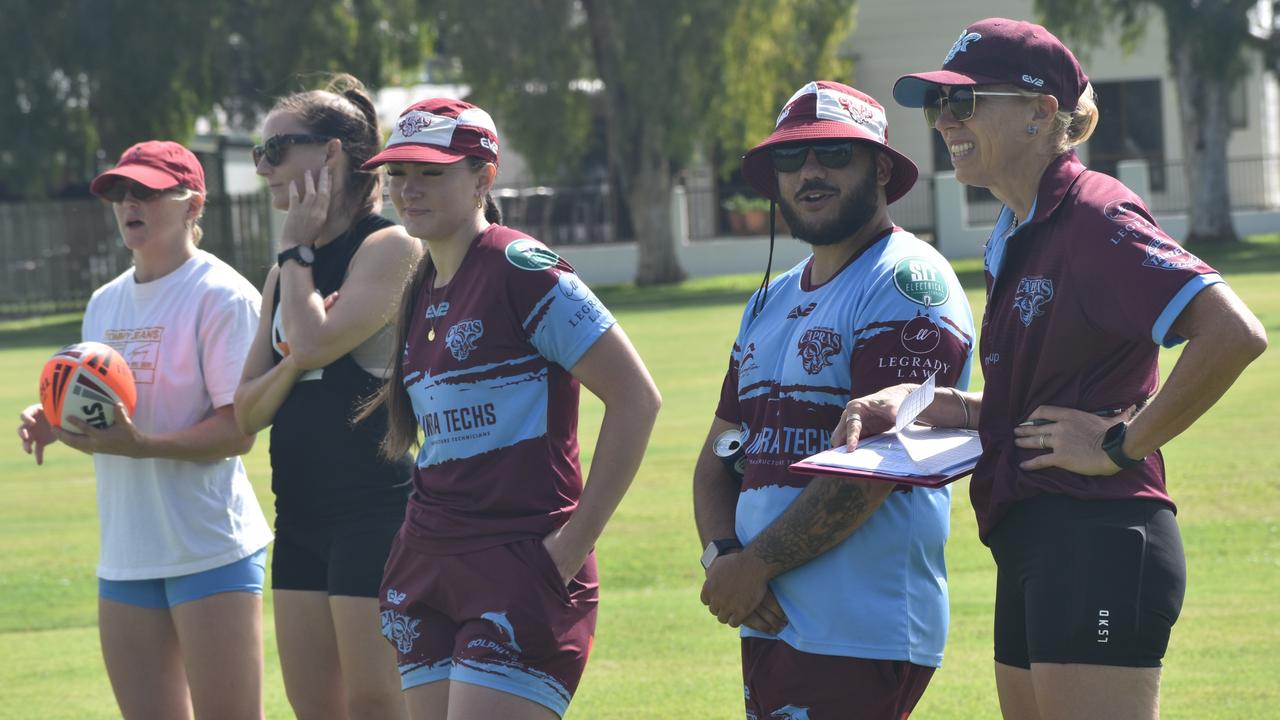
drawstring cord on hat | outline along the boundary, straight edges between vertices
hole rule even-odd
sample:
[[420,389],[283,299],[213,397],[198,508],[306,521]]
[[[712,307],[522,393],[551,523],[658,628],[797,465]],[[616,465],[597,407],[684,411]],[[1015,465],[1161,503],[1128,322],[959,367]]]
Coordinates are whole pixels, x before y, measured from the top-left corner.
[[752,318],[754,319],[759,313],[767,299],[767,294],[770,277],[775,238],[775,227],[776,221],[775,214],[776,202],[770,198],[769,229],[769,251],[767,264],[760,290],[756,296],[756,301],[753,306]]

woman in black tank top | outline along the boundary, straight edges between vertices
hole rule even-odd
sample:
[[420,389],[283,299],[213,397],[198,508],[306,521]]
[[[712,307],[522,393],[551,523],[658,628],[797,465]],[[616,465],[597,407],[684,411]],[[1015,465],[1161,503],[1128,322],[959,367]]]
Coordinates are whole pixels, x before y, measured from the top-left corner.
[[264,144],[253,148],[257,171],[268,183],[275,209],[288,211],[279,243],[281,252],[263,287],[264,310],[235,401],[237,420],[245,433],[271,426],[272,489],[276,496],[276,541],[271,564],[277,639],[287,694],[297,716],[405,717],[393,652],[379,633],[377,593],[389,547],[403,517],[413,467],[408,455],[391,462],[378,455],[386,424],[385,412],[355,426],[350,420],[356,409],[381,383],[394,352],[389,341],[388,322],[394,318],[404,280],[422,254],[420,243],[381,215],[381,186],[376,174],[359,170],[381,142],[372,101],[358,80],[340,75],[324,90],[293,94],[278,101],[263,127]]

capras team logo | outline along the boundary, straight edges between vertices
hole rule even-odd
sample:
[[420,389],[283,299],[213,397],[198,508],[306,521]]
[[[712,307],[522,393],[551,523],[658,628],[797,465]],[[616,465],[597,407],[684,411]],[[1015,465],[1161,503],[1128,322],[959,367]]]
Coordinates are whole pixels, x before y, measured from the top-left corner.
[[789,704],[776,710],[769,715],[773,718],[778,718],[782,720],[810,720],[810,716],[807,707],[800,707]]
[[417,628],[421,619],[414,619],[392,610],[383,610],[380,614],[382,634],[396,646],[400,653],[407,654],[412,651],[413,642],[420,636],[420,632]]
[[958,53],[967,52],[971,43],[978,41],[982,38],[981,34],[974,32],[970,32],[967,30],[963,31],[946,56],[943,63],[944,66],[951,62]]
[[807,373],[817,375],[822,369],[831,365],[831,357],[841,351],[843,346],[840,334],[831,328],[817,327],[807,329],[803,334],[797,347],[804,368]]
[[1025,326],[1029,327],[1034,318],[1044,314],[1044,306],[1051,302],[1054,296],[1053,280],[1041,276],[1030,276],[1020,279],[1013,304],[1018,313],[1021,321]]
[[477,341],[482,337],[484,332],[483,325],[480,320],[468,319],[460,322],[450,327],[446,336],[446,344],[454,358],[459,361],[465,361],[476,348]]
[[398,128],[401,134],[406,137],[410,137],[427,128],[433,123],[433,119],[429,114],[418,112],[414,112],[403,118],[398,123]]
[[1167,270],[1179,270],[1188,268],[1199,264],[1199,258],[1175,243],[1159,237],[1152,237],[1145,248],[1147,256],[1143,263],[1144,266]]
[[904,325],[901,332],[901,342],[904,348],[913,354],[927,354],[937,348],[940,343],[941,332],[938,327],[927,315],[918,314]]
[[388,602],[394,605],[399,605],[406,599],[407,595],[406,593],[398,591],[393,588],[387,590],[386,598]]
[[841,108],[856,122],[863,125],[868,125],[874,122],[875,115],[873,109],[865,103],[846,95],[837,95],[837,101]]

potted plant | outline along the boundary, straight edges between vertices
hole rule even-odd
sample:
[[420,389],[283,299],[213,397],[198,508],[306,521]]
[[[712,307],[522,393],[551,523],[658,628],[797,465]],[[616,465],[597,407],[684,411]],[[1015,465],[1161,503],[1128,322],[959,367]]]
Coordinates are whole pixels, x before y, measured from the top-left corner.
[[731,234],[739,234],[756,235],[767,234],[769,225],[769,212],[770,204],[768,199],[740,194],[736,194],[723,201],[722,206],[727,214]]

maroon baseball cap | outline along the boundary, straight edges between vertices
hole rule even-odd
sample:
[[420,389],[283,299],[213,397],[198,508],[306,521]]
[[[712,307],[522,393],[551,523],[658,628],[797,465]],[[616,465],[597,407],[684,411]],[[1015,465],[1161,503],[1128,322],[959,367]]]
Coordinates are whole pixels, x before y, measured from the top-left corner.
[[498,163],[498,138],[493,120],[487,112],[467,102],[444,98],[432,98],[415,103],[402,112],[384,149],[365,163],[361,169],[369,170],[390,162],[431,163],[450,164],[469,156],[478,157],[488,162]]
[[907,193],[918,177],[918,167],[908,158],[887,145],[887,117],[882,106],[871,97],[849,86],[830,81],[814,81],[799,89],[785,105],[778,118],[774,132],[744,155],[741,168],[745,180],[760,194],[773,200],[778,201],[777,181],[769,148],[776,145],[809,141],[848,139],[874,145],[888,155],[893,161],[893,171],[885,189],[887,202],[892,203]]
[[93,194],[100,196],[112,185],[120,179],[131,180],[154,190],[166,190],[180,185],[202,194],[206,192],[203,168],[194,154],[179,143],[168,141],[146,141],[134,145],[124,151],[115,167],[97,176],[91,183],[90,190]]
[[1074,55],[1060,40],[1043,27],[1033,23],[1002,18],[988,18],[969,25],[960,35],[944,59],[942,70],[901,76],[895,83],[893,93],[895,100],[904,107],[923,107],[928,94],[940,85],[959,86],[1010,84],[1028,91],[1051,95],[1057,98],[1060,111],[1074,110],[1089,81]]

